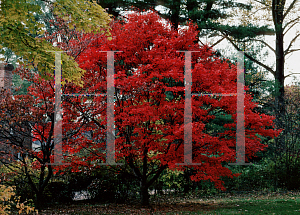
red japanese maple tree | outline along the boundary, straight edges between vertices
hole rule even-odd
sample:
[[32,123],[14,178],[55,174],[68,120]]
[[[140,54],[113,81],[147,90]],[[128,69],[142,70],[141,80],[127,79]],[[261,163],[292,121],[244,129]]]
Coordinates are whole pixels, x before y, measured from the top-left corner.
[[[84,86],[80,87],[67,83],[64,88],[64,93],[106,94],[107,76],[107,60],[105,51],[123,51],[115,53],[115,102],[114,106],[116,137],[115,146],[117,162],[125,163],[140,182],[141,202],[145,205],[149,204],[148,188],[160,175],[166,169],[185,168],[175,164],[183,162],[184,150],[184,109],[185,105],[184,74],[185,56],[180,50],[199,51],[192,54],[192,93],[236,93],[237,69],[235,65],[231,65],[216,56],[211,48],[199,45],[197,36],[198,32],[195,25],[191,24],[178,32],[173,30],[155,12],[131,13],[124,22],[116,21],[111,24],[112,41],[108,41],[104,35],[82,35],[79,40],[94,37],[94,41],[78,57],[78,63],[86,72],[83,78]],[[236,148],[236,96],[217,97],[203,96],[192,96],[192,126],[193,162],[202,164],[193,166],[196,173],[190,178],[195,181],[208,180],[214,182],[217,188],[224,189],[223,183],[219,177],[224,176],[233,177],[232,172],[221,164],[225,162],[235,162]],[[75,171],[81,165],[92,167],[97,167],[100,163],[105,162],[105,153],[107,122],[106,113],[107,105],[105,96],[69,97],[65,99],[64,112],[64,127],[71,123],[76,124],[86,123],[84,132],[73,139],[68,140],[64,148],[74,155],[69,157]],[[266,147],[257,135],[273,137],[278,133],[272,129],[273,124],[272,117],[252,111],[256,104],[252,102],[251,95],[245,94],[245,136],[246,158],[250,158]],[[223,124],[224,131],[217,132],[207,126],[215,117],[213,113],[220,111],[232,116],[232,122]],[[70,122],[68,116],[74,119],[74,115],[82,116],[77,120]],[[84,149],[88,149],[89,153],[83,154]],[[74,47],[79,41],[72,41]]]

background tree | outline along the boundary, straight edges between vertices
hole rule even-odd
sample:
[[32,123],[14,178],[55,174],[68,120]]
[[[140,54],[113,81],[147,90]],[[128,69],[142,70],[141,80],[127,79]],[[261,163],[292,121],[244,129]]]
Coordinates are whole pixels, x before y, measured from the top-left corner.
[[[251,4],[246,4],[233,1],[196,0],[189,0],[185,1],[177,0],[173,1],[169,0],[157,0],[139,1],[135,2],[124,0],[107,0],[103,1],[97,1],[103,8],[107,8],[109,13],[117,17],[124,11],[132,9],[131,7],[133,6],[142,10],[147,10],[151,8],[155,9],[163,19],[169,20],[174,29],[178,29],[179,25],[185,25],[190,20],[197,24],[200,30],[199,33],[202,37],[214,37],[221,34],[218,32],[225,32],[231,36],[238,39],[247,38],[253,38],[259,35],[273,34],[273,31],[266,25],[262,26],[256,25],[238,25],[230,23],[224,24],[224,21],[230,17],[236,17],[237,13],[231,13],[230,10],[237,8],[248,11],[252,8]],[[212,45],[215,45],[222,41],[225,37],[223,34],[222,37]],[[163,11],[160,9],[163,8]]]
[[[25,181],[32,189],[35,194],[35,202],[37,207],[43,207],[44,191],[55,174],[52,173],[55,168],[49,163],[53,163],[53,159],[54,111],[54,79],[53,81],[54,72],[50,76],[50,80],[46,80],[29,68],[20,65],[17,70],[13,73],[18,77],[16,85],[25,83],[25,87],[19,86],[15,89],[14,96],[4,90],[1,94],[1,117],[0,136],[1,142],[8,150],[2,152],[1,160],[9,169],[18,171],[19,174],[25,176]],[[61,40],[65,43],[63,47],[73,59],[86,48],[89,41],[87,38],[82,45],[79,41],[76,47],[68,46],[68,40],[72,39],[75,40],[83,33],[68,28],[68,22],[56,16],[54,20],[48,20],[50,32],[45,32],[43,39],[51,44],[55,42],[59,44],[58,40],[59,34],[66,37]],[[74,128],[71,123],[68,130],[64,130],[64,141],[80,130],[81,127]],[[40,147],[31,150],[31,143],[33,142]],[[63,67],[65,70],[69,67]],[[68,120],[75,120],[70,118]]]
[[298,174],[300,167],[300,155],[299,151],[300,145],[300,141],[299,137],[300,131],[299,123],[300,118],[300,114],[298,110],[300,99],[300,89],[298,85],[285,86],[285,102],[286,106],[285,125],[286,132],[284,149],[283,147],[282,152],[284,156],[281,156],[284,164],[284,178],[281,178],[281,182],[283,182],[284,186],[290,189],[295,189],[299,188],[298,183],[299,185],[299,174]]
[[[276,148],[273,145],[270,149],[270,152],[272,152],[271,159],[275,152],[277,160],[273,161],[277,169],[278,170],[274,172],[277,173],[275,180],[278,180],[276,186],[282,187],[289,190],[298,189],[299,175],[299,146],[299,113],[298,109],[299,103],[299,84],[294,84],[285,86],[285,102],[286,112],[284,120],[285,128],[284,145]],[[275,90],[273,87],[273,93],[268,96],[265,103],[274,104],[275,98]]]
[[[285,61],[286,57],[299,49],[293,48],[297,39],[300,35],[298,30],[286,47],[284,44],[284,37],[296,27],[299,21],[300,17],[297,11],[299,7],[296,0],[291,2],[287,5],[287,1],[278,0],[274,1],[258,1],[252,2],[256,9],[257,10],[249,14],[247,21],[255,22],[257,19],[264,20],[264,23],[269,23],[273,26],[275,34],[275,49],[262,39],[257,40],[251,39],[248,41],[257,41],[264,44],[274,53],[276,61],[275,69],[269,66],[245,52],[245,56],[264,68],[273,75],[275,80],[274,107],[274,111],[276,118],[276,125],[278,129],[283,129],[283,133],[276,139],[274,147],[281,150],[276,150],[274,155],[276,160],[285,146],[285,137],[287,134],[288,129],[285,129],[285,123],[286,105],[284,99],[284,84],[285,78],[294,74],[285,74]],[[228,36],[225,36],[237,50],[240,50],[233,39]],[[256,12],[258,11],[263,11],[262,14]],[[276,179],[278,176],[276,173]]]
[[[43,80],[37,74],[33,75],[28,71],[20,69],[19,74],[33,84],[27,89],[28,93],[25,95],[17,95],[13,96],[6,91],[2,91],[0,103],[1,107],[1,116],[0,137],[2,146],[12,150],[1,151],[1,162],[9,168],[18,171],[17,173],[25,176],[26,183],[28,183],[35,194],[35,203],[37,208],[41,208],[47,202],[44,202],[44,191],[53,176],[53,172],[54,166],[52,166],[54,145],[53,141],[54,131],[54,80]],[[80,130],[81,126],[74,128],[71,123],[69,126],[70,131],[64,130],[63,135],[63,142],[70,138]],[[38,147],[32,149],[30,145],[33,141]],[[76,119],[69,118],[71,121]]]

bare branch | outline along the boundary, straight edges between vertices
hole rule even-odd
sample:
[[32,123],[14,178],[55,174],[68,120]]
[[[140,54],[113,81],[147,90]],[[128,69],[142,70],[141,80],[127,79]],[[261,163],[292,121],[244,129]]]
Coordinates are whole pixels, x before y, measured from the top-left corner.
[[293,2],[292,2],[287,10],[283,16],[283,18],[284,20],[287,15],[291,10],[294,6],[297,0],[293,0]]
[[[292,24],[288,29],[289,30],[287,30],[282,34],[284,35],[292,28],[298,23],[296,22]],[[300,17],[299,16],[299,18],[300,18]]]
[[254,15],[255,14],[259,11],[263,10],[267,10],[271,7],[269,6],[265,6],[267,7],[263,7],[258,9],[250,14],[250,15]]
[[300,49],[293,49],[289,50],[286,54],[287,55],[291,53],[296,51],[300,51]]
[[199,42],[204,46],[206,45],[199,39]]
[[284,76],[284,79],[292,75],[299,74],[300,74],[300,73],[291,73],[291,74]]
[[254,0],[254,1],[259,3],[268,7],[270,7],[270,5],[268,5],[262,1]]
[[[275,76],[275,71],[271,68],[264,64],[260,62],[245,52],[244,51],[245,56],[252,61],[256,63],[264,68],[268,71]],[[241,51],[241,50],[226,34],[222,33],[229,42],[234,46],[236,50]]]
[[[296,18],[292,20],[291,20],[285,24],[285,27],[284,25],[283,29],[284,31],[286,27],[292,23],[296,21],[299,19],[300,19],[300,16]],[[298,22],[296,22],[296,23],[297,23]],[[293,25],[294,25],[294,24],[293,23]],[[290,28],[289,27],[289,29],[290,29]],[[287,29],[287,31],[288,31],[288,30]]]
[[287,49],[284,51],[284,55],[286,55],[289,51],[293,44],[300,35],[300,34],[297,34],[291,41]]
[[255,41],[260,42],[267,46],[269,48],[275,53],[276,53],[275,49],[270,46],[269,44],[262,40],[256,39],[251,39],[251,41]]
[[212,47],[213,47],[218,44],[225,39],[225,36],[223,36],[223,37],[211,46]]

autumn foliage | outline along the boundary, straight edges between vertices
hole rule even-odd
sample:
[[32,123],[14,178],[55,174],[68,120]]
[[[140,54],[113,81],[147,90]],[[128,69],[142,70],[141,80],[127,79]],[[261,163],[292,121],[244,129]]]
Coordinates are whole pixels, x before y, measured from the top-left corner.
[[[184,168],[175,164],[183,162],[184,148],[184,109],[185,105],[184,76],[184,53],[176,51],[184,50],[199,51],[192,54],[192,93],[236,93],[236,66],[216,57],[213,50],[207,46],[198,45],[196,26],[190,23],[188,28],[182,29],[178,32],[171,29],[168,24],[163,22],[156,13],[134,13],[129,15],[124,22],[116,21],[111,24],[112,41],[108,41],[104,35],[97,35],[85,34],[80,37],[79,42],[86,40],[93,41],[78,57],[78,65],[87,72],[83,78],[84,86],[79,87],[67,82],[63,93],[95,94],[99,96],[66,97],[64,108],[64,124],[67,128],[71,122],[79,126],[84,124],[84,130],[75,138],[69,140],[65,146],[67,151],[74,156],[69,157],[73,165],[73,171],[77,171],[82,166],[93,168],[105,161],[106,129],[107,120],[106,115],[106,97],[99,94],[105,94],[107,85],[106,78],[107,59],[105,51],[123,51],[115,53],[115,109],[116,161],[128,165],[132,172],[141,181],[141,193],[149,187],[159,176],[164,169]],[[220,176],[232,177],[231,171],[222,164],[229,162],[235,162],[236,110],[236,96],[221,97],[199,96],[193,96],[192,100],[193,120],[192,126],[193,140],[193,162],[202,164],[193,167],[195,172],[191,180],[209,180],[215,183],[216,187],[224,189]],[[254,112],[256,105],[249,94],[245,95],[245,118],[246,154],[247,160],[266,147],[260,140],[259,135],[273,137],[278,133],[272,129],[273,124],[272,117]],[[215,118],[215,113],[220,113],[232,116],[232,122],[222,124],[223,131],[219,132],[208,126]],[[77,40],[69,45],[76,47]],[[74,115],[79,119],[74,121]]]
[[[105,94],[107,90],[107,62],[106,51],[123,51],[116,52],[114,65],[115,71],[115,102],[114,106],[115,126],[115,140],[116,162],[125,164],[140,182],[142,204],[149,204],[148,188],[160,175],[166,169],[184,169],[185,167],[176,165],[183,162],[184,150],[184,121],[185,99],[184,72],[185,58],[184,53],[178,51],[182,50],[198,51],[192,53],[192,93],[236,93],[237,70],[236,66],[225,61],[216,56],[211,48],[199,45],[197,37],[198,33],[196,26],[191,23],[187,27],[176,32],[154,12],[136,13],[130,14],[125,21],[115,21],[111,23],[111,30],[112,40],[108,40],[104,34],[78,34],[76,40],[71,40],[67,43],[57,43],[60,48],[67,50],[73,47],[81,47],[84,43],[84,48],[72,53],[80,67],[86,71],[82,78],[83,86],[79,86],[68,82],[63,86],[63,94],[90,94],[90,96],[63,96],[63,135],[70,138],[64,138],[63,143],[66,161],[73,165],[55,167],[55,172],[62,171],[80,171],[86,168],[91,169],[101,167],[100,163],[106,162],[106,154],[107,106]],[[219,177],[224,176],[233,177],[232,172],[223,164],[235,162],[236,150],[236,96],[192,96],[192,124],[193,162],[202,164],[193,166],[193,174],[191,179],[196,181],[207,180],[214,182],[217,188],[224,189],[223,182]],[[259,135],[273,137],[278,133],[272,129],[273,123],[273,117],[252,111],[257,104],[253,103],[251,95],[245,94],[245,131],[246,161],[260,151],[264,150],[267,146],[261,143]],[[54,97],[54,81],[46,80],[41,80],[36,76],[34,80],[36,88],[29,89],[29,94],[36,98],[35,104],[40,104],[41,113],[35,113],[41,117],[53,113]],[[217,114],[230,116],[230,120],[225,123],[219,123],[221,130],[212,126]],[[35,127],[37,131],[42,131],[51,139],[48,135],[53,127],[45,126],[42,130],[37,123]],[[53,102],[52,106],[48,106],[49,100]],[[36,138],[43,139],[35,132]],[[50,119],[49,125],[54,122]],[[41,151],[40,158],[44,156]]]

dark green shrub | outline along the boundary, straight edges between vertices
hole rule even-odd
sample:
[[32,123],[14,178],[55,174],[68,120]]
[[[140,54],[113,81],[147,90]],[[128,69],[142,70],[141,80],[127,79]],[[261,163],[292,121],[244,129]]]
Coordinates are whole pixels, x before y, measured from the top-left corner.
[[[276,172],[278,179],[278,184],[281,188],[285,188],[289,190],[299,190],[300,188],[300,161],[298,157],[285,154],[283,154],[276,164],[276,168],[274,163],[274,168],[278,169],[277,170]],[[272,171],[275,173],[275,170]]]
[[65,203],[72,202],[74,196],[74,192],[70,189],[69,184],[67,181],[51,181],[48,185],[45,190],[45,198],[46,202],[51,203]]
[[227,189],[227,191],[249,191],[256,190],[273,189],[274,179],[273,180],[274,173],[273,175],[274,164],[265,159],[261,161],[252,165],[238,166],[230,166],[229,169],[234,173],[240,173],[241,175],[237,177],[232,178],[223,178],[224,183],[225,181],[225,186]]
[[130,201],[136,201],[139,197],[138,190],[139,192],[139,186],[138,182],[135,177],[134,177],[125,170],[117,171],[119,172],[112,171],[108,168],[101,168],[101,170],[93,173],[93,179],[91,183],[87,187],[87,189],[91,195],[92,198],[100,202],[111,202],[124,203]]
[[139,185],[136,179],[132,175],[128,173],[127,169],[123,167],[117,167],[115,168],[103,166],[102,168],[91,170],[65,174],[65,179],[68,183],[69,191],[74,193],[80,191],[87,191],[93,201],[100,202],[113,202],[122,203],[130,201],[136,201],[139,197],[138,193],[139,189]]

